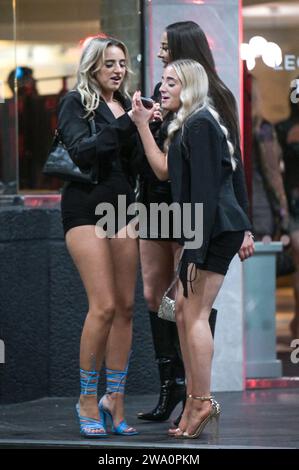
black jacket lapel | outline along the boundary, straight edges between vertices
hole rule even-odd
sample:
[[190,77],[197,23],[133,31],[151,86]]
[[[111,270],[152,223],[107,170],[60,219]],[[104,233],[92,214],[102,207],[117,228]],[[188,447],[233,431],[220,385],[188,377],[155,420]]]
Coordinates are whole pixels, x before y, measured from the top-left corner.
[[101,100],[99,105],[95,112],[97,117],[100,117],[101,121],[103,120],[107,122],[108,123],[112,123],[115,119],[115,118],[112,112],[109,107],[104,100]]
[[[105,121],[109,123],[112,123],[115,119],[115,117],[109,107],[103,99],[101,99],[99,106],[96,111],[96,115],[101,118]],[[124,97],[121,93],[117,92],[115,94],[115,98],[120,102],[126,112],[130,109],[131,109],[131,105],[130,100]]]

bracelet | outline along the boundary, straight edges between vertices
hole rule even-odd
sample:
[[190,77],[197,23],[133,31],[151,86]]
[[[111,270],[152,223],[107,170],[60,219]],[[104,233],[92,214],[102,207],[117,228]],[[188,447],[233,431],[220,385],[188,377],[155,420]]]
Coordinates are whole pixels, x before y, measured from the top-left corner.
[[245,233],[248,234],[246,235],[250,237],[254,240],[255,239],[254,235],[250,232]]

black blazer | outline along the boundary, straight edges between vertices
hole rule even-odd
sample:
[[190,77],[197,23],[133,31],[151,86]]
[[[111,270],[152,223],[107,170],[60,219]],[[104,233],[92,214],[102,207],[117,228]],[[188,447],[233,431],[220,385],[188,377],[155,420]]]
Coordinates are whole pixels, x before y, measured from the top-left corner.
[[[233,183],[233,172],[230,155],[226,139],[218,123],[208,110],[201,110],[189,118],[185,124],[183,132],[177,132],[170,146],[168,154],[168,166],[174,201],[181,203],[191,203],[192,211],[194,211],[194,203],[203,203],[203,243],[201,248],[192,250],[192,262],[203,263],[205,258],[210,240],[225,231],[238,231],[250,229],[251,225],[245,212],[239,203],[236,196]],[[182,243],[187,240],[183,238]]]
[[[249,214],[249,204],[247,190],[246,186],[244,169],[242,161],[240,145],[239,139],[237,137],[237,141],[234,143],[235,147],[235,153],[234,157],[237,163],[236,169],[233,173],[233,183],[235,194],[239,204],[247,215]],[[161,97],[159,89],[161,85],[160,81],[155,87],[152,97],[156,102],[160,102],[160,97]],[[231,93],[232,100],[233,100],[235,104],[235,108],[237,109],[237,105],[234,97]]]
[[[59,106],[58,115],[58,128],[64,144],[67,148],[72,159],[82,170],[98,165],[100,170],[100,179],[108,175],[114,160],[120,159],[129,178],[131,177],[128,163],[130,159],[130,151],[133,151],[137,133],[135,125],[130,118],[127,113],[116,119],[107,104],[102,100],[95,111],[94,120],[97,132],[96,135],[92,135],[90,123],[84,116],[86,113],[81,102],[81,97],[78,91],[69,91],[62,99]],[[130,107],[130,102],[123,97],[120,93],[116,93],[116,98],[121,102],[126,112]]]

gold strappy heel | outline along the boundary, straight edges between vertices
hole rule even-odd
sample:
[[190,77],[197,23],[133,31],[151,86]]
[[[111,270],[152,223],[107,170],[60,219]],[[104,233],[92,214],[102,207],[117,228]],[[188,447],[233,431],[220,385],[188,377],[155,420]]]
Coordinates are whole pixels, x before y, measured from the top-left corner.
[[[168,431],[168,436],[174,437],[178,438],[183,436],[184,431],[178,426],[176,428],[170,429]],[[186,403],[189,398],[192,398],[192,395],[190,394],[189,393],[186,397]],[[179,433],[181,434],[176,434]],[[183,411],[184,413],[184,410]]]
[[191,398],[202,401],[210,401],[211,405],[211,409],[208,415],[204,420],[200,422],[195,432],[196,433],[194,433],[190,435],[186,432],[183,433],[182,438],[189,439],[191,439],[198,438],[204,429],[207,424],[211,421],[215,420],[217,425],[216,428],[218,432],[218,421],[220,413],[220,407],[219,403],[215,400],[213,396],[198,396],[188,395],[188,398]]

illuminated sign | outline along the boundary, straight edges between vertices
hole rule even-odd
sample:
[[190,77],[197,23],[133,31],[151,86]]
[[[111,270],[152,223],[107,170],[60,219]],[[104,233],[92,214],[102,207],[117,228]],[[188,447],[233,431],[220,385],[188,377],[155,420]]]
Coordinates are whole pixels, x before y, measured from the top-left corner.
[[299,69],[299,56],[298,56],[291,54],[285,54],[283,57],[283,61],[281,65],[275,67],[275,70],[281,70],[292,71],[297,69],[298,67]]

